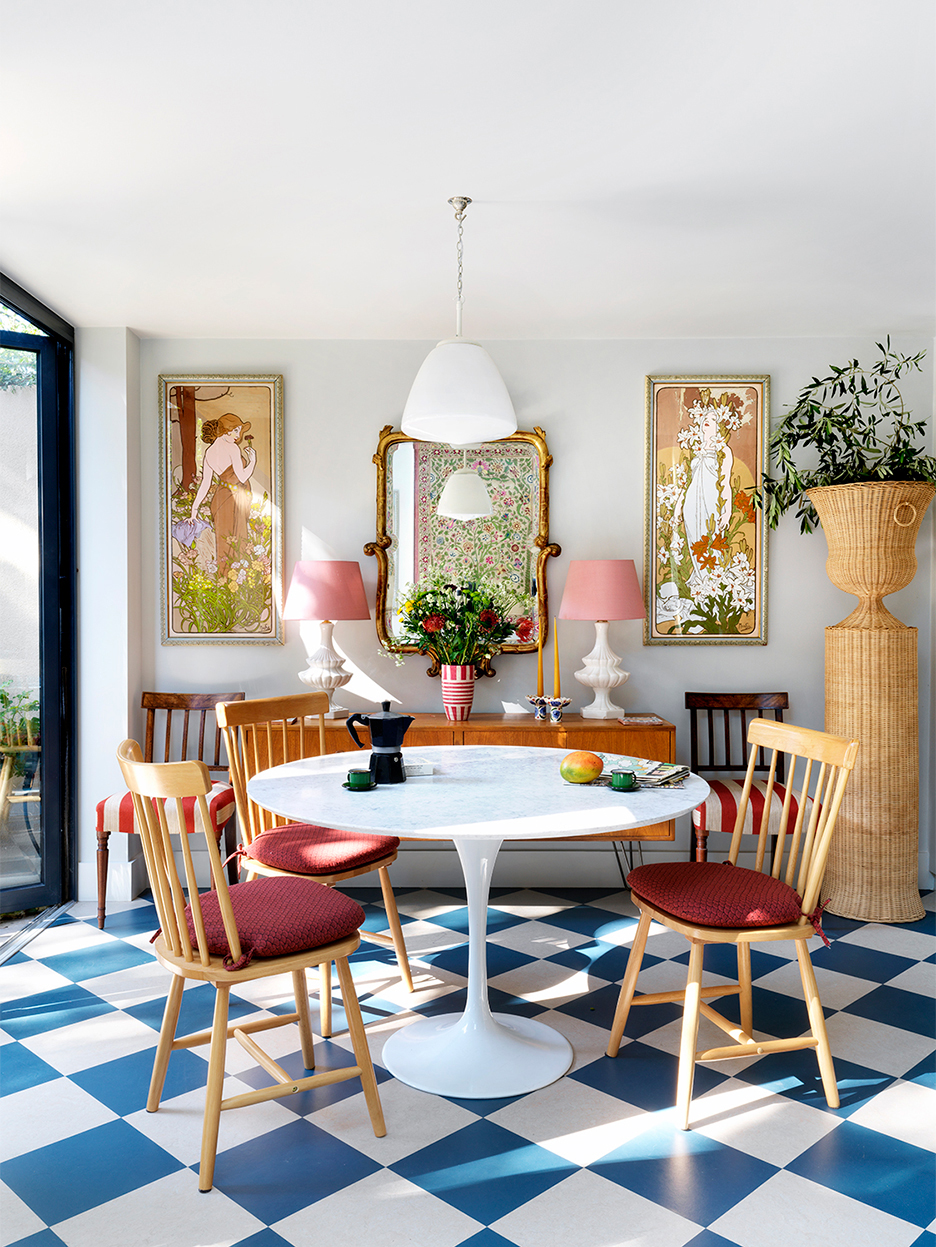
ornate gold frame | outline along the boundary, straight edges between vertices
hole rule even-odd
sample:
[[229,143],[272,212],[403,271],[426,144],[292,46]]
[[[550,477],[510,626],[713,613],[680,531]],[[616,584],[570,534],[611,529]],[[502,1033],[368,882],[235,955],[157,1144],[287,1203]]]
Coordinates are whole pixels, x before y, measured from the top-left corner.
[[[365,554],[377,557],[378,575],[376,610],[376,628],[381,644],[390,651],[400,653],[428,653],[415,646],[398,643],[389,634],[386,625],[389,554],[394,539],[387,527],[387,475],[388,453],[396,444],[415,441],[390,425],[382,427],[373,461],[377,468],[376,508],[377,514],[377,532],[375,540],[362,547]],[[539,457],[539,514],[537,518],[537,532],[533,542],[538,551],[536,562],[536,601],[538,632],[545,644],[548,634],[548,598],[546,568],[547,559],[561,554],[561,546],[549,542],[549,468],[552,462],[543,430],[536,426],[533,431],[519,430],[503,441],[526,443],[534,447]],[[536,651],[537,642],[506,644],[500,652],[515,653]],[[488,659],[479,665],[479,672],[490,677],[496,674]],[[433,676],[439,675],[440,667],[434,656],[428,655],[433,659],[426,675]]]

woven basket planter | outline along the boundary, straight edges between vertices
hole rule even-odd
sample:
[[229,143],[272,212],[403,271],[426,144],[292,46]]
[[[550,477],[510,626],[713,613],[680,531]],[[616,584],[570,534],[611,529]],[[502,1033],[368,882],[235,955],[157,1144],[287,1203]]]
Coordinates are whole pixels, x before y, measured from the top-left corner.
[[917,629],[907,627],[884,607],[881,598],[910,584],[916,571],[915,543],[920,524],[936,490],[925,482],[874,482],[817,488],[807,493],[818,513],[830,548],[826,571],[836,586],[859,597],[859,605],[844,621],[826,629],[825,672],[825,728],[830,733],[860,740],[859,756],[840,813],[826,873],[824,889],[833,913],[865,921],[910,922],[924,917],[917,886],[919,762],[917,688]]

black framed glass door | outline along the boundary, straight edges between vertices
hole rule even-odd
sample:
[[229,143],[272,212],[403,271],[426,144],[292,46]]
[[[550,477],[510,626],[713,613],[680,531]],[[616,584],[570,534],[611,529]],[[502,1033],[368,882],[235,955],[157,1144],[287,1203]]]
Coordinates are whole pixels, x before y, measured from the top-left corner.
[[54,905],[72,897],[74,885],[74,697],[75,669],[74,452],[72,386],[73,330],[21,289],[5,279],[0,282],[0,591],[0,912],[8,913]]

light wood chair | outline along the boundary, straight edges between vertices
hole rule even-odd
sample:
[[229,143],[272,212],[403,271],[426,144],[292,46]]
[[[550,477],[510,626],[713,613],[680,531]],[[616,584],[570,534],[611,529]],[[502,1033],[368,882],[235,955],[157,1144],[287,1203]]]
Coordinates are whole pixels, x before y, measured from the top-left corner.
[[[261,807],[246,795],[249,778],[270,766],[326,753],[324,715],[329,708],[328,694],[316,692],[217,705],[216,713],[225,737],[243,844],[241,863],[249,879],[257,875],[293,875],[312,878],[328,886],[377,870],[390,934],[362,931],[362,938],[394,949],[406,989],[413,992],[413,983],[398,911],[387,868],[396,858],[400,841],[397,837],[359,834],[293,822]],[[320,1024],[323,1036],[331,1035],[330,969],[323,962]],[[318,717],[317,732],[306,720]]]
[[[747,762],[747,725],[753,717],[771,717],[778,722],[783,722],[783,712],[790,707],[787,692],[748,693],[686,692],[685,707],[690,713],[690,770],[708,780],[711,790],[706,802],[693,811],[692,824],[695,838],[694,861],[707,861],[707,838],[711,832],[732,833]],[[776,826],[784,796],[783,760],[781,755],[776,776],[771,822]],[[754,793],[763,795],[770,764],[761,749],[755,769]]]
[[[807,940],[821,929],[821,883],[842,798],[857,756],[858,741],[757,718],[749,726],[750,758],[727,862],[657,862],[639,867],[627,875],[633,901],[641,911],[612,1027],[607,1055],[617,1057],[631,1005],[684,1002],[677,1088],[677,1116],[682,1129],[688,1129],[695,1063],[805,1048],[816,1048],[823,1088],[830,1108],[840,1105],[833,1063]],[[811,1030],[795,1039],[754,1039],[750,950],[754,942],[794,940]],[[754,870],[736,865],[758,754],[761,749],[770,751],[767,811],[781,755],[786,755],[788,777],[776,849],[769,859],[765,827],[761,826]],[[686,936],[691,945],[686,989],[634,995],[651,924],[655,921]],[[702,987],[703,949],[710,942],[737,945],[738,985]],[[727,1046],[696,1052],[700,1013],[734,1040]],[[704,1002],[710,998],[739,995],[740,1026],[728,1020]],[[814,801],[804,800],[812,786]]]
[[[145,712],[144,758],[148,762],[168,762],[194,759],[204,762],[215,780],[209,800],[209,809],[213,828],[218,839],[225,837],[226,854],[230,854],[235,846],[235,805],[232,788],[229,784],[227,765],[221,754],[221,734],[218,724],[208,722],[217,703],[244,700],[245,692],[209,693],[167,693],[143,691],[140,706]],[[115,793],[96,804],[98,927],[104,929],[110,836],[114,831],[132,835],[135,830],[133,806],[129,793]],[[190,803],[186,808],[186,832],[193,832],[193,808]],[[229,869],[229,882],[237,882],[236,866]]]
[[[119,746],[118,760],[132,798],[161,929],[155,941],[156,958],[173,976],[160,1032],[146,1107],[151,1113],[158,1110],[171,1052],[210,1043],[198,1189],[204,1192],[212,1188],[221,1111],[262,1102],[352,1078],[360,1078],[371,1123],[377,1138],[386,1133],[376,1082],[348,960],[359,945],[358,928],[365,915],[355,901],[307,879],[257,880],[228,888],[206,801],[212,786],[207,766],[199,761],[162,764],[145,763],[138,743],[128,739]],[[309,966],[336,963],[356,1064],[295,1080],[254,1041],[253,1033],[298,1022],[304,1065],[314,1071],[315,1059],[306,973]],[[230,989],[254,979],[290,973],[296,1004],[294,1013],[251,1021],[228,1023]],[[209,853],[215,890],[199,895],[188,835],[181,837],[188,905],[172,849],[166,809],[174,805],[178,819],[183,818],[182,803],[193,799]],[[275,1081],[274,1085],[223,1099],[225,1050],[229,1036],[234,1038]],[[176,1038],[184,985],[190,979],[211,983],[216,992],[212,1030]]]

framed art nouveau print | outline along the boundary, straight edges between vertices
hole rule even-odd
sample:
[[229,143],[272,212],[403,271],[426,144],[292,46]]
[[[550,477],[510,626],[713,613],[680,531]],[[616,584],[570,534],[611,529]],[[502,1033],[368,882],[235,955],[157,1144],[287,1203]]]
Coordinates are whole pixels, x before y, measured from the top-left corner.
[[164,644],[282,644],[282,448],[282,376],[185,375],[159,377],[161,502],[161,595]]
[[766,527],[753,499],[763,471],[769,404],[769,376],[648,377],[646,384],[647,432],[646,473],[645,644],[766,644]]

